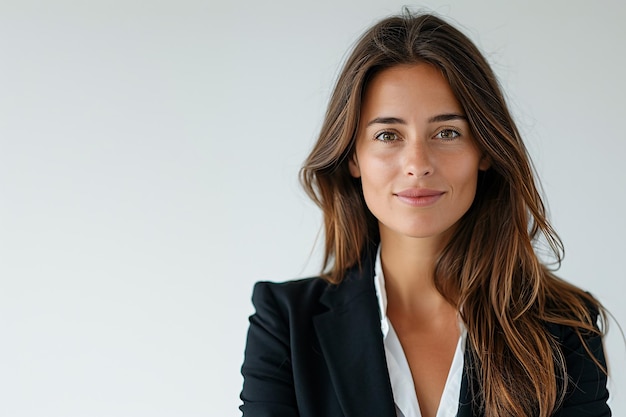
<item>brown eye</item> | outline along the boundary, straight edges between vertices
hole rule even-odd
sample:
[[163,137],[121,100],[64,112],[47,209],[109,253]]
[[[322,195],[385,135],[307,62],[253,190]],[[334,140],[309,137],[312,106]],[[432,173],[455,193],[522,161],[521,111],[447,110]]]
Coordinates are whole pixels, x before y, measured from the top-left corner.
[[390,142],[398,139],[398,135],[392,132],[385,131],[376,135],[375,138],[376,139],[380,141],[386,142]]
[[451,140],[459,137],[460,133],[452,129],[443,129],[435,136],[436,138],[446,140]]

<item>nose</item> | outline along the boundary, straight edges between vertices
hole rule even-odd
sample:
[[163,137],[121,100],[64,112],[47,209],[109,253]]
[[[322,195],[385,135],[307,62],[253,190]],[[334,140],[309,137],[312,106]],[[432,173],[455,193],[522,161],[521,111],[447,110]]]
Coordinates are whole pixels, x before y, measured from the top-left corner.
[[432,155],[427,144],[420,140],[418,143],[407,145],[404,151],[404,170],[406,175],[420,178],[421,177],[432,175],[434,171],[434,167]]

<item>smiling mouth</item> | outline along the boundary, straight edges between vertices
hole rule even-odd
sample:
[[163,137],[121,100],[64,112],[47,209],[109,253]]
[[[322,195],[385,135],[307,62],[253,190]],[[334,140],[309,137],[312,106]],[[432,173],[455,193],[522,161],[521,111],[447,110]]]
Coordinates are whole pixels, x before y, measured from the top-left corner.
[[394,194],[400,201],[408,205],[415,207],[427,207],[437,202],[446,192],[434,190],[406,190],[401,192]]

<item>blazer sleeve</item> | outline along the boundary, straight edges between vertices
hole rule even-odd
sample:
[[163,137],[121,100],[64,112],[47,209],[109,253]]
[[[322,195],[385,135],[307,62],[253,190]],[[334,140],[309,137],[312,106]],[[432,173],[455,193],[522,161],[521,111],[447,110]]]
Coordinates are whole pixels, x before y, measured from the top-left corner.
[[[607,403],[609,396],[607,388],[607,375],[598,365],[595,360],[606,370],[606,361],[603,346],[602,336],[595,334],[588,334],[583,337],[589,351],[593,355],[593,359],[588,353],[576,332],[571,327],[565,327],[561,336],[563,352],[569,377],[566,396],[562,405],[554,415],[556,417],[611,417],[611,411]],[[597,319],[597,312],[594,313]]]
[[271,284],[264,282],[258,282],[254,288],[252,301],[256,311],[249,319],[250,324],[248,332],[243,364],[241,370],[244,380],[243,387],[240,397],[243,402],[240,408],[244,416],[261,417],[297,417],[298,413],[294,387],[291,362],[288,319],[285,314],[281,314],[279,306],[272,291]]

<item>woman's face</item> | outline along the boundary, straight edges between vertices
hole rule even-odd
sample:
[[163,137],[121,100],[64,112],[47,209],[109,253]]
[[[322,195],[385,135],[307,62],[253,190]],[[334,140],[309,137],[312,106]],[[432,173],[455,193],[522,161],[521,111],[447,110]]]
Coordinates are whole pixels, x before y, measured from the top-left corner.
[[442,237],[454,226],[470,207],[475,196],[478,171],[489,168],[488,158],[481,158],[464,112],[446,80],[436,68],[428,64],[421,63],[413,65],[400,65],[381,71],[369,83],[364,94],[355,150],[349,164],[351,175],[361,178],[364,197],[368,208],[378,220],[382,236],[394,234],[415,238]]

